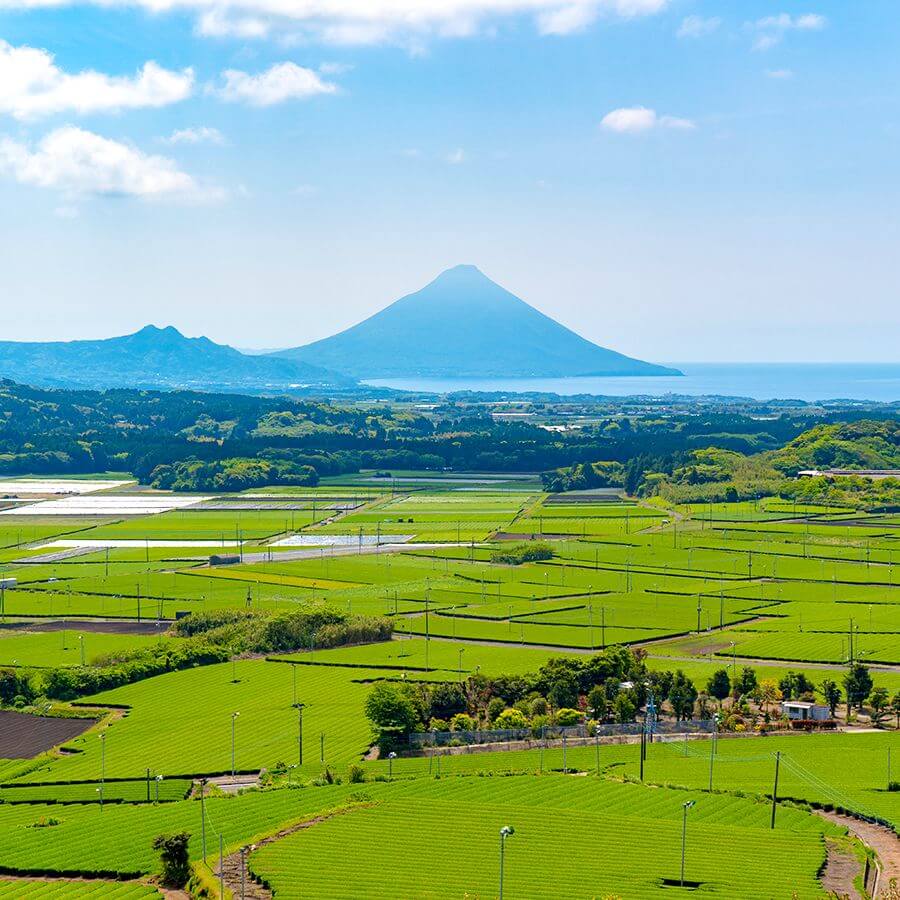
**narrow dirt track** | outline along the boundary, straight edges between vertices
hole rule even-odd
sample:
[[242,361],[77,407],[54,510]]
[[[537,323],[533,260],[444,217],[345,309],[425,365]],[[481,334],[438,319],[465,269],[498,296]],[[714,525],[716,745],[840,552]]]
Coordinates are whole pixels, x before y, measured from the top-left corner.
[[[247,859],[253,851],[300,831],[312,827],[336,816],[351,813],[356,810],[364,808],[372,804],[361,804],[324,814],[291,826],[263,839],[249,847],[242,864],[242,855],[239,851],[224,858],[224,879],[226,888],[232,892],[235,898],[243,897],[247,900],[270,900],[273,896],[271,891],[251,878],[246,863]],[[215,871],[215,877],[219,877],[218,866],[211,866]],[[242,871],[243,873],[243,894],[242,891]]]
[[876,853],[881,867],[881,874],[878,887],[878,895],[885,894],[892,880],[900,884],[900,839],[897,834],[887,827],[832,812],[818,811],[820,816],[845,827]]

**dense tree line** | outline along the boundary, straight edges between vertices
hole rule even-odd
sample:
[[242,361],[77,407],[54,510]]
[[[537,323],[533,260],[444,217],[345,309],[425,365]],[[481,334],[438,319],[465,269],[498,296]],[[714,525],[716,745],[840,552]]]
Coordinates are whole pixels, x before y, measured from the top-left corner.
[[[548,473],[545,480],[551,491],[620,485],[630,492],[663,493],[665,486],[680,485],[684,494],[711,494],[732,480],[741,460],[773,457],[765,473],[748,472],[742,490],[764,485],[801,461],[865,459],[870,462],[896,460],[897,426],[886,422],[824,423],[821,411],[785,410],[762,416],[757,408],[695,408],[664,415],[609,413],[609,400],[600,405],[607,413],[584,427],[556,432],[526,421],[495,418],[485,403],[444,402],[426,410],[405,402],[333,401],[174,391],[113,390],[107,391],[35,389],[0,381],[0,474],[129,471],[143,483],[179,490],[233,490],[265,483],[311,485],[317,478],[366,469],[446,469]],[[532,404],[532,413],[553,413],[551,404]],[[827,418],[840,419],[850,414],[837,410]],[[854,456],[851,449],[859,443],[863,449]]]
[[868,703],[871,718],[876,724],[892,713],[900,719],[900,690],[891,698],[886,688],[876,687],[867,667],[857,663],[850,667],[842,678],[842,687],[828,677],[817,687],[801,672],[787,671],[780,681],[759,679],[755,669],[745,665],[738,671],[722,668],[712,673],[705,683],[696,683],[682,671],[647,670],[642,650],[614,647],[587,658],[554,658],[535,672],[522,675],[488,677],[478,674],[461,683],[383,682],[372,689],[364,707],[380,750],[408,749],[410,733],[459,732],[461,744],[466,732],[478,730],[519,730],[540,738],[546,728],[584,724],[592,729],[596,723],[630,723],[648,717],[651,701],[655,716],[672,716],[676,721],[717,718],[717,730],[738,732],[784,727],[788,724],[777,705],[783,699],[817,700],[816,692],[824,698],[834,718],[840,700],[846,699],[848,717]]

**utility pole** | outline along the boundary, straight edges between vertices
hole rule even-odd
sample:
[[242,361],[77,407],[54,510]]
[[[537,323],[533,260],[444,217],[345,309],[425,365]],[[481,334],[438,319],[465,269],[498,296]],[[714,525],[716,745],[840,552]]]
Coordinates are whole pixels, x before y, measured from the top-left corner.
[[[201,829],[202,857],[205,865],[207,857],[206,850],[206,838],[205,815],[205,792],[206,778],[200,779],[200,794],[201,816]],[[148,791],[149,794],[149,786]]]
[[771,819],[771,829],[775,829],[776,812],[778,785],[780,761],[780,751],[776,751],[776,755],[774,781],[772,798]]

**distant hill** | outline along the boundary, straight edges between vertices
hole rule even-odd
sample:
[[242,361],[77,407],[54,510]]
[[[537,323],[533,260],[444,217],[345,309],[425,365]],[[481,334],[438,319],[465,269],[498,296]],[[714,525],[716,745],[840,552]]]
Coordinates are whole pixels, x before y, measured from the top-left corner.
[[782,448],[771,454],[771,463],[782,472],[795,473],[802,469],[900,469],[900,423],[894,420],[861,420],[853,422],[832,423],[818,425],[796,437]]
[[421,290],[400,299],[364,321],[336,335],[301,347],[276,353],[275,357],[314,364],[358,378],[415,377],[544,377],[636,375],[641,376],[681,375],[677,370],[637,360],[592,343],[542,313],[489,279],[474,266],[462,265],[446,271]]
[[205,337],[187,338],[173,327],[159,328],[149,325],[134,334],[106,339],[63,342],[0,342],[0,376],[41,387],[71,387],[104,388],[122,387],[244,390],[283,389],[292,385],[341,386],[352,384],[352,380],[309,363],[267,356],[257,357],[247,356],[228,346],[217,344]]

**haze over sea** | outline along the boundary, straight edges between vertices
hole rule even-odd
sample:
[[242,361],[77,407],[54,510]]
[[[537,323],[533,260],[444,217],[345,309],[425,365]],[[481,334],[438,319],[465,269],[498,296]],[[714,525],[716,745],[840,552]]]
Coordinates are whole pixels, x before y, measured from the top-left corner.
[[405,390],[441,393],[459,391],[510,392],[543,392],[569,396],[579,394],[618,396],[642,395],[661,396],[668,394],[695,396],[713,395],[770,400],[774,399],[812,401],[843,399],[885,402],[900,401],[900,363],[688,363],[666,363],[684,372],[684,377],[581,377],[559,378],[418,378],[378,379],[367,381],[370,385]]

